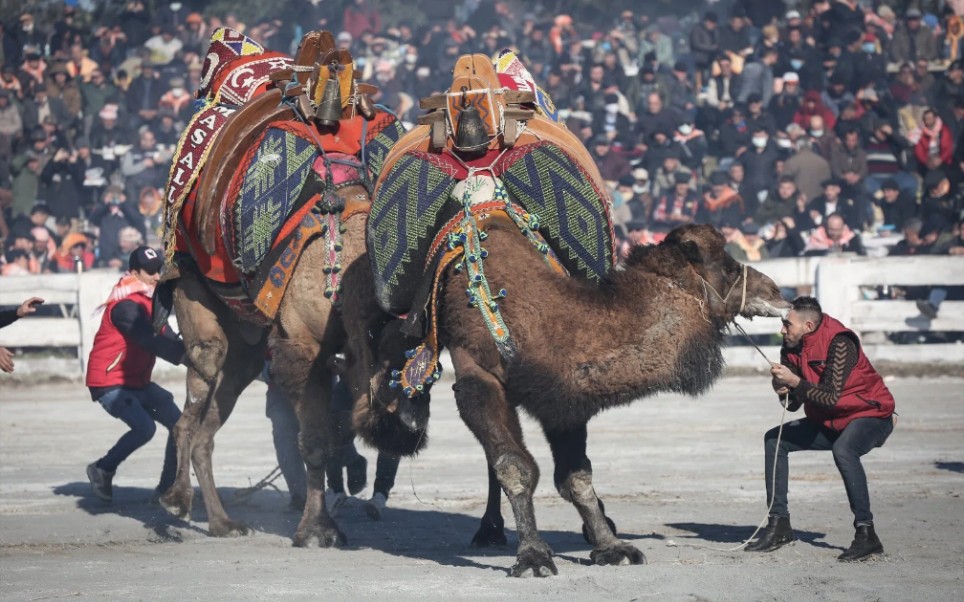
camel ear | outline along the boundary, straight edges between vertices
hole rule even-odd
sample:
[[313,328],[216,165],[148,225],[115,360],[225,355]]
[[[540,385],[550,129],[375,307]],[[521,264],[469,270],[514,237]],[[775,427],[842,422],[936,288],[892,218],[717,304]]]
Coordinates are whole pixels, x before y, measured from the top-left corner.
[[681,250],[684,256],[690,263],[697,264],[702,263],[703,259],[699,247],[694,241],[687,240],[680,243],[679,247]]

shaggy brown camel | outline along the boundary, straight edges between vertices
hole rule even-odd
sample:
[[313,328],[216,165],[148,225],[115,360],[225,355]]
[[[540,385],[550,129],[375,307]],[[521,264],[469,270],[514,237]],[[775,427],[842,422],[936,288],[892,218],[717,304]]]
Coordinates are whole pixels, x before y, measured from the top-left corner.
[[[595,545],[590,558],[597,564],[643,564],[646,558],[638,548],[616,538],[592,485],[592,467],[586,453],[587,423],[596,413],[664,390],[701,395],[722,372],[723,328],[737,316],[778,316],[787,306],[774,282],[755,269],[740,264],[725,253],[723,236],[709,225],[689,225],[674,230],[660,246],[635,248],[625,266],[599,288],[555,273],[512,223],[494,220],[488,228],[486,278],[509,292],[499,308],[518,350],[511,362],[503,359],[477,311],[465,303],[466,275],[451,268],[446,272],[440,313],[440,342],[450,350],[455,373],[454,391],[459,414],[484,448],[490,472],[489,504],[475,543],[505,543],[499,504],[499,486],[509,496],[520,540],[512,576],[548,576],[557,573],[549,546],[540,538],[536,525],[532,498],[540,472],[524,443],[516,409],[521,407],[541,424],[555,459],[554,482],[561,496],[577,507],[588,539]],[[387,387],[392,361],[382,361],[373,384],[375,395],[371,413],[358,407],[356,424],[369,439],[377,439],[369,427],[392,420],[416,425],[417,431],[426,429],[427,402],[396,400],[397,389]],[[420,411],[407,410],[405,420],[398,419],[402,405],[420,405]]]
[[[262,370],[266,347],[272,349],[272,378],[293,402],[301,427],[299,444],[307,467],[308,485],[306,508],[293,540],[298,547],[316,544],[325,547],[344,544],[347,540],[328,515],[323,500],[325,467],[330,448],[329,400],[335,353],[344,351],[348,359],[348,382],[360,405],[366,405],[372,360],[367,332],[377,331],[383,316],[375,301],[371,271],[365,249],[365,214],[357,214],[346,220],[342,253],[343,276],[341,308],[336,310],[331,300],[324,295],[325,238],[315,238],[305,246],[272,327],[264,330],[242,320],[219,299],[196,271],[183,264],[180,278],[175,281],[174,304],[188,359],[187,403],[173,433],[178,447],[178,470],[175,483],[161,498],[162,506],[177,516],[188,517],[193,499],[190,472],[192,461],[202,493],[212,536],[234,536],[248,533],[248,526],[229,518],[216,491],[211,464],[215,432],[227,421],[241,392]],[[337,193],[343,200],[369,196],[364,187],[355,185],[338,189]]]

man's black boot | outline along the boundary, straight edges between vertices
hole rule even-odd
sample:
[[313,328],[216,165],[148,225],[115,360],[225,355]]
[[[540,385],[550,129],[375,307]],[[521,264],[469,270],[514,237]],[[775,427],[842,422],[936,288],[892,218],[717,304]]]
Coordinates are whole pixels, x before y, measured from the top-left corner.
[[768,525],[758,540],[749,544],[745,547],[745,551],[754,552],[771,552],[791,542],[795,541],[789,517],[770,516]]
[[883,547],[881,542],[875,532],[873,525],[861,525],[856,527],[854,539],[849,549],[842,553],[838,558],[839,561],[857,561],[865,559],[874,554],[878,554],[883,552]]

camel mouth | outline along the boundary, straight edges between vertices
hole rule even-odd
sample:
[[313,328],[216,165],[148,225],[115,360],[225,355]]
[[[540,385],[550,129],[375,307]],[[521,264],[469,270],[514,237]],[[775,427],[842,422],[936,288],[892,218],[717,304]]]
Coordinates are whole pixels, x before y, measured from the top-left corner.
[[743,317],[750,319],[757,317],[774,317],[785,318],[791,306],[790,303],[782,299],[778,302],[774,302],[761,299],[756,299],[746,304],[744,308],[740,313]]

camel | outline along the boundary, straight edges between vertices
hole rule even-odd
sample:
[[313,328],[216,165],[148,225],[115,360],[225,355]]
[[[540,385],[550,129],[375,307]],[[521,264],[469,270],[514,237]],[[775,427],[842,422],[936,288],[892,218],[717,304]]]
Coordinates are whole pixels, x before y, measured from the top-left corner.
[[[268,349],[272,356],[271,377],[293,403],[300,425],[299,445],[307,468],[308,491],[304,512],[293,539],[296,546],[343,546],[347,539],[328,515],[323,499],[326,462],[334,445],[336,427],[329,418],[330,387],[335,369],[344,375],[359,405],[366,405],[373,361],[369,333],[378,331],[385,318],[377,304],[364,240],[370,196],[366,183],[371,165],[360,162],[368,122],[382,125],[384,133],[397,125],[397,119],[373,108],[363,85],[352,81],[351,56],[344,50],[335,50],[334,39],[328,31],[307,33],[292,68],[271,73],[269,90],[248,103],[225,123],[192,195],[174,219],[179,238],[173,279],[166,281],[186,347],[187,403],[173,433],[179,454],[176,481],[160,498],[163,508],[181,518],[190,516],[194,494],[189,473],[193,463],[206,508],[211,536],[247,535],[249,527],[229,517],[217,493],[212,472],[213,437],[228,419],[240,394],[262,370]],[[227,240],[248,235],[234,211],[244,197],[227,195],[228,184],[252,172],[265,183],[264,171],[274,169],[285,158],[308,168],[298,195],[268,198],[269,203],[292,202],[291,214],[278,223],[281,229],[294,225],[287,235],[279,234],[255,268],[265,270],[242,273],[244,254]],[[288,151],[261,154],[260,140],[295,130],[310,147],[291,153],[295,138],[285,134]],[[296,85],[298,74],[310,72],[314,69],[310,85]],[[228,31],[216,34],[241,42],[241,33]],[[265,299],[276,305],[269,311],[257,303]],[[321,152],[312,163],[304,163],[311,152]],[[370,131],[369,145],[382,135]],[[257,46],[245,37],[244,47]],[[276,210],[269,204],[264,216]],[[255,194],[252,203],[265,201]],[[266,228],[262,219],[255,230]]]
[[[510,360],[504,357],[475,309],[464,302],[469,280],[464,272],[451,265],[442,276],[438,342],[449,349],[455,373],[454,392],[461,417],[483,447],[489,467],[490,487],[488,507],[473,541],[481,545],[506,543],[499,505],[500,488],[509,497],[520,540],[511,576],[548,576],[557,574],[551,550],[537,532],[532,496],[539,479],[539,469],[524,443],[516,409],[520,407],[540,423],[551,448],[555,465],[554,482],[561,496],[576,507],[593,548],[590,559],[599,565],[644,564],[646,556],[634,546],[617,538],[592,485],[592,466],[586,454],[587,423],[597,413],[662,391],[701,395],[720,376],[724,363],[721,352],[724,327],[738,316],[778,316],[788,307],[771,278],[725,254],[723,236],[708,224],[678,227],[658,246],[634,248],[623,270],[614,270],[599,287],[555,272],[513,222],[499,218],[486,220],[486,279],[509,292],[498,307],[517,349]],[[412,441],[427,428],[428,402],[417,396],[409,400],[387,384],[397,356],[380,349],[370,408],[356,408],[356,426],[365,437],[379,445],[379,435],[392,432],[385,424],[409,425]],[[395,339],[381,342],[383,350],[398,344]]]

